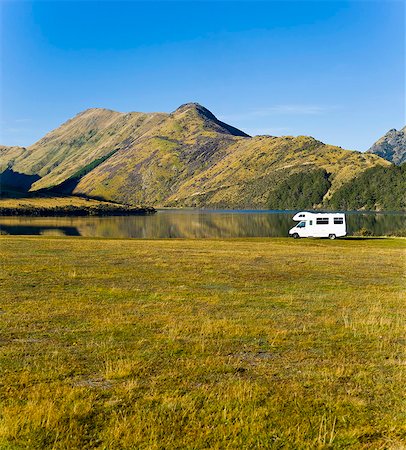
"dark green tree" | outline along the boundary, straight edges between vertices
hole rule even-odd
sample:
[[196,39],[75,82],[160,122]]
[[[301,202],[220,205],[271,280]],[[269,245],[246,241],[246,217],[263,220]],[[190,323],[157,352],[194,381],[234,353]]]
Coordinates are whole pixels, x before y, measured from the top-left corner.
[[327,205],[334,209],[349,210],[357,210],[361,209],[370,210],[378,210],[401,211],[406,209],[406,163],[400,166],[376,167],[367,170],[354,179],[344,185],[334,193]]
[[324,197],[331,185],[328,173],[322,169],[314,170],[292,174],[288,178],[278,185],[276,189],[270,193],[269,200],[269,205],[270,209],[307,209],[312,208],[321,203]]

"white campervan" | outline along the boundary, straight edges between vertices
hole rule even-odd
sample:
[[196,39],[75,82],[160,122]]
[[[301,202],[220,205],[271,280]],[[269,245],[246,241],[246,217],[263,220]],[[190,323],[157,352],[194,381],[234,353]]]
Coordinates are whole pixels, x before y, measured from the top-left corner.
[[295,238],[308,237],[327,237],[334,240],[337,237],[341,237],[346,235],[346,223],[345,214],[341,213],[324,213],[298,212],[293,218],[293,220],[299,222],[296,226],[289,230],[289,235]]

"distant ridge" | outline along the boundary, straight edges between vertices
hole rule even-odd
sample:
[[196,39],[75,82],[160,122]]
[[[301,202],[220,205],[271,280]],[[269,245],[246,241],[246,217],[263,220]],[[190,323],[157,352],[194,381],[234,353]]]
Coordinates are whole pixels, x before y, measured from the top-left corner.
[[372,145],[372,146],[368,151],[368,153],[372,153],[377,155],[395,164],[399,165],[406,162],[406,126],[400,130],[392,129],[388,131],[385,135]]
[[252,137],[240,130],[217,119],[213,113],[199,103],[185,103],[171,113],[147,113],[137,112],[123,113],[101,108],[91,108],[81,112],[29,147],[0,147],[0,171],[9,170],[35,177],[30,192],[46,189],[60,193],[80,195],[135,205],[143,204],[159,207],[260,208],[325,207],[336,191],[369,168],[391,164],[377,155],[356,152],[325,144],[311,137],[303,136],[258,136]]

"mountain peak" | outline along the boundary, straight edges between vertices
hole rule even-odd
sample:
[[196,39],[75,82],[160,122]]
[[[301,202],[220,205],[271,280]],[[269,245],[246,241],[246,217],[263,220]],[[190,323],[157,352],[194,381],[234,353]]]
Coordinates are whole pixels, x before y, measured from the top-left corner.
[[183,104],[175,110],[172,114],[175,116],[189,113],[194,114],[206,121],[212,122],[218,127],[218,131],[230,134],[234,136],[245,137],[250,137],[249,135],[240,130],[217,119],[217,118],[213,113],[203,106],[198,103],[193,102]]
[[376,142],[372,146],[368,151],[369,153],[373,153],[389,161],[399,165],[406,162],[406,126],[399,131],[394,128],[390,130],[382,137]]
[[191,102],[183,104],[176,109],[173,114],[180,114],[184,113],[188,111],[197,112],[198,114],[203,116],[211,120],[217,120],[213,113],[203,106],[196,102]]

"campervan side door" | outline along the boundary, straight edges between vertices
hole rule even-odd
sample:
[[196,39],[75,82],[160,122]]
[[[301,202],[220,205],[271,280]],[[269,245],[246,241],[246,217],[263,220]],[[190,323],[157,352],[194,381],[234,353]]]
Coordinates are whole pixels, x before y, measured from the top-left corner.
[[331,218],[327,215],[323,217],[317,217],[313,218],[313,237],[328,237],[331,232]]

